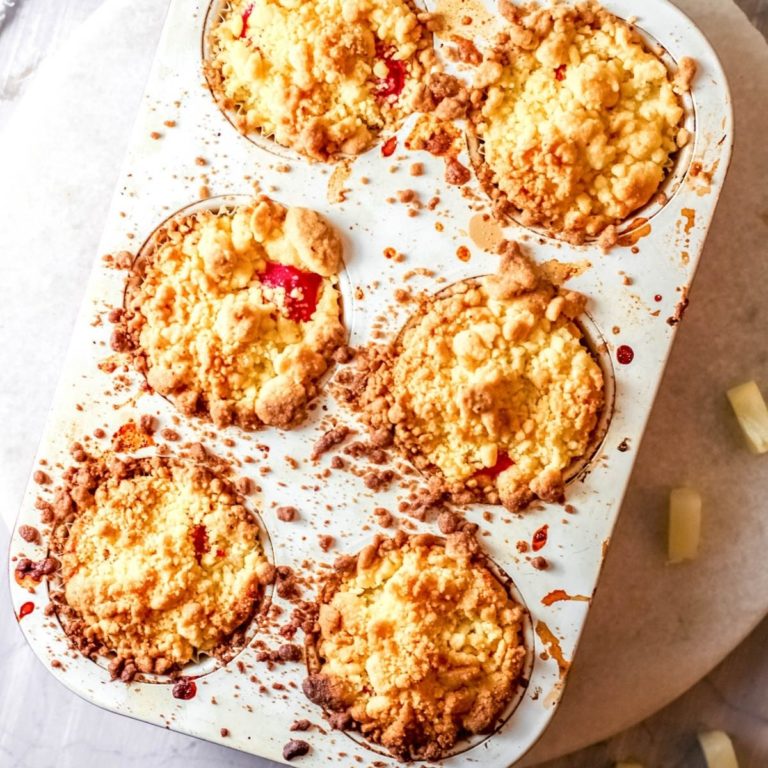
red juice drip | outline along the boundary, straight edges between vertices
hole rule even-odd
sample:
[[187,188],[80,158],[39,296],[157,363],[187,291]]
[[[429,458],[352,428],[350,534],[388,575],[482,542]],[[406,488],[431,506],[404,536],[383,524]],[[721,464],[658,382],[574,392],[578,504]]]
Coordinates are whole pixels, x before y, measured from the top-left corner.
[[208,541],[207,530],[204,525],[195,525],[192,530],[192,537],[195,554],[195,558],[200,565],[202,556],[210,550],[210,547]]
[[392,136],[383,144],[381,149],[382,155],[386,157],[390,157],[395,151],[397,144],[397,136]]
[[634,357],[634,351],[630,346],[626,345],[621,345],[617,350],[616,355],[618,362],[623,365],[628,365],[633,361]]
[[260,279],[263,284],[273,288],[282,288],[285,292],[284,306],[287,314],[291,320],[304,322],[309,321],[316,309],[319,290],[323,278],[317,274],[303,271],[291,266],[269,262],[267,266],[265,272],[260,275]]
[[376,46],[376,57],[384,62],[387,69],[387,74],[385,78],[377,78],[375,86],[375,92],[377,97],[382,99],[392,96],[399,96],[404,87],[407,75],[407,71],[405,63],[399,60],[393,59],[392,49],[385,49],[382,43],[379,41]]
[[174,698],[184,700],[190,700],[196,695],[197,689],[196,684],[193,680],[186,678],[180,678],[174,685],[172,689],[172,694]]
[[534,533],[532,540],[532,547],[533,551],[538,552],[546,545],[548,538],[548,525],[544,525]]
[[248,21],[251,14],[253,10],[253,6],[251,3],[244,11],[242,15],[243,27],[240,36],[241,39],[246,37],[248,25]]
[[34,603],[30,602],[26,602],[22,604],[19,610],[19,614],[18,618],[20,620],[31,613],[34,609]]
[[659,294],[657,294],[654,296],[654,300],[657,302],[661,302],[663,297]]

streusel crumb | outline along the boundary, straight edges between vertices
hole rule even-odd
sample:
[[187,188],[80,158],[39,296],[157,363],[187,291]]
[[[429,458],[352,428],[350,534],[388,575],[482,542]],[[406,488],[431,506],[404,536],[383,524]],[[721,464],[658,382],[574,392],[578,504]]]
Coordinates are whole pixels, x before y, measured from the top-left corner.
[[379,539],[360,553],[351,569],[337,574],[323,588],[319,602],[318,635],[316,639],[316,669],[304,683],[305,695],[331,712],[331,719],[342,727],[358,727],[366,738],[385,747],[401,760],[438,759],[447,755],[461,737],[490,731],[509,703],[521,681],[526,655],[522,634],[523,610],[490,570],[475,541],[465,534],[452,534],[444,541],[425,534],[399,540]]
[[[599,234],[606,226],[620,222],[652,199],[671,166],[684,113],[679,93],[690,86],[690,77],[675,80],[657,54],[650,51],[633,27],[593,3],[537,9],[504,2],[501,10],[509,22],[494,49],[476,70],[477,108],[474,115],[477,134],[482,141],[484,182],[501,203],[522,215],[523,223],[542,226],[575,241]],[[694,63],[686,58],[680,68],[688,72]]]
[[143,672],[164,672],[184,665],[201,652],[211,652],[252,615],[273,572],[260,543],[258,522],[242,505],[233,487],[199,464],[156,458],[125,462],[92,460],[79,466],[69,485],[60,491],[54,508],[58,517],[52,543],[62,560],[66,627],[80,637],[80,646],[114,653],[120,660],[128,660]]
[[582,341],[582,334],[573,321],[585,310],[585,296],[552,286],[513,243],[504,243],[500,273],[482,279],[462,282],[426,301],[393,346],[373,346],[358,354],[358,372],[347,376],[345,399],[360,412],[371,429],[391,429],[396,446],[423,471],[438,473],[457,500],[465,501],[468,495],[518,511],[537,496],[550,502],[562,499],[566,471],[590,446],[603,403],[603,375],[600,367]]
[[344,339],[337,274],[341,267],[341,239],[328,222],[316,212],[302,208],[287,208],[263,196],[250,204],[228,209],[200,212],[172,220],[159,232],[148,251],[138,259],[129,278],[123,328],[152,389],[170,398],[184,414],[209,416],[218,427],[236,423],[247,429],[266,425],[289,428],[304,418],[308,401],[316,394],[316,382],[329,366],[333,352]]
[[430,34],[408,0],[318,0],[314,2],[296,2],[292,0],[236,0],[228,4],[210,34],[211,55],[205,69],[212,88],[224,108],[235,112],[237,125],[244,133],[259,132],[313,159],[326,160],[339,153],[355,155],[368,148],[382,130],[393,130],[413,108],[421,92],[423,76],[435,65]]

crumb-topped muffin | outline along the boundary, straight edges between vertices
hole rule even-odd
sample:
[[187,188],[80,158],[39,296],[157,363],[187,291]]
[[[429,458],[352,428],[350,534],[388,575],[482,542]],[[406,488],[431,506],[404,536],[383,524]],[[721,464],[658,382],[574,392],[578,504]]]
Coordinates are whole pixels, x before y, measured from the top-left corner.
[[690,58],[683,61],[675,80],[657,54],[649,50],[634,28],[592,2],[543,8],[521,6],[502,0],[501,9],[508,22],[494,47],[476,72],[477,108],[473,117],[482,148],[481,177],[503,211],[518,214],[524,224],[539,225],[577,242],[623,220],[652,199],[672,165],[672,156],[689,138],[681,124],[684,113],[680,93],[688,88],[696,66]]
[[311,641],[310,656],[315,658],[302,688],[309,698],[326,709],[335,727],[360,730],[367,739],[390,750],[399,760],[436,759],[447,756],[461,737],[490,732],[522,683],[526,657],[522,628],[525,612],[493,574],[474,539],[462,532],[441,540],[427,534],[374,541],[356,558],[348,559],[322,589],[319,599],[318,633]]
[[462,282],[426,301],[391,347],[372,346],[360,354],[360,371],[351,377],[345,397],[374,431],[390,430],[396,446],[423,471],[437,473],[457,501],[476,499],[502,504],[511,511],[520,510],[535,497],[554,502],[563,497],[565,474],[574,461],[583,457],[591,444],[604,399],[602,370],[582,341],[582,334],[574,320],[584,311],[586,299],[582,294],[555,288],[512,243],[504,243],[500,273],[480,279]]
[[66,631],[88,652],[114,653],[117,659],[143,672],[163,673],[183,666],[202,652],[211,653],[252,616],[273,573],[261,545],[259,525],[230,484],[199,464],[164,458],[121,460],[91,458],[69,473],[54,505],[57,521],[51,542],[62,562],[62,615]]
[[168,397],[185,415],[209,416],[218,427],[235,423],[247,429],[261,426],[292,427],[305,416],[307,403],[316,393],[316,382],[327,369],[332,353],[344,338],[337,275],[342,266],[342,246],[338,234],[324,218],[310,209],[285,207],[263,196],[249,205],[215,211],[206,210],[172,219],[138,258],[129,277],[125,303],[126,309],[116,349],[131,348],[152,389]]
[[423,77],[433,65],[434,56],[431,39],[425,25],[429,17],[418,13],[408,0],[316,0],[312,3],[289,0],[235,0],[226,4],[211,28],[206,73],[213,92],[226,110],[235,113],[235,122],[244,133],[258,132],[313,159],[326,160],[339,153],[354,155],[366,150],[382,130],[393,130],[406,115],[413,111]]

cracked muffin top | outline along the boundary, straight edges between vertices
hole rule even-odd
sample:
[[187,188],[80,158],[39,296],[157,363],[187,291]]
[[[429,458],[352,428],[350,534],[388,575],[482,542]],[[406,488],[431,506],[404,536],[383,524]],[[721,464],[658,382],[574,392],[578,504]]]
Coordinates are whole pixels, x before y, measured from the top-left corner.
[[689,140],[687,131],[680,126],[684,115],[680,93],[688,89],[696,67],[691,59],[684,59],[674,79],[658,55],[650,50],[633,27],[593,3],[547,8],[522,7],[503,1],[500,8],[508,22],[496,45],[476,71],[475,87],[482,93],[473,119],[482,145],[482,174],[484,183],[503,209],[518,213],[525,224],[538,225],[576,242],[598,235],[608,226],[616,225],[652,199],[672,165],[672,155]]
[[236,0],[227,4],[211,29],[206,73],[214,94],[244,133],[258,132],[310,158],[324,161],[339,153],[354,155],[367,149],[382,130],[392,130],[412,111],[422,88],[421,82],[435,62],[426,14],[419,14],[407,0],[317,0],[313,3],[294,0]]
[[129,277],[122,333],[117,333],[117,350],[134,350],[137,364],[154,390],[168,397],[184,414],[207,416],[219,427],[235,423],[248,429],[266,425],[289,429],[304,418],[308,402],[317,392],[316,382],[329,366],[331,354],[344,338],[337,275],[342,266],[340,237],[327,221],[316,212],[302,208],[287,208],[263,196],[247,205],[177,217],[163,227],[150,246],[137,260]]
[[428,299],[390,347],[374,346],[363,351],[358,365],[363,369],[353,380],[348,398],[372,430],[390,429],[396,446],[422,470],[436,472],[457,501],[479,500],[502,504],[513,512],[522,509],[536,496],[549,502],[562,499],[566,472],[575,460],[583,457],[590,446],[604,401],[602,370],[582,341],[582,333],[573,321],[585,310],[585,296],[559,289],[546,280],[513,242],[505,244],[499,273],[479,280],[466,281]]
[[519,686],[526,656],[522,635],[523,610],[491,572],[473,537],[457,532],[443,541],[427,534],[374,541],[325,585],[319,600],[319,633],[316,639],[317,668],[304,683],[305,695],[331,712],[331,721],[341,728],[358,727],[366,738],[389,749],[399,759],[436,759],[448,755],[460,737],[491,731]]
[[273,573],[260,543],[258,522],[242,505],[233,487],[200,465],[168,459],[155,458],[128,461],[91,459],[79,467],[57,499],[58,525],[53,543],[61,558],[68,628],[85,642],[132,663],[141,671],[163,673],[193,660],[199,652],[212,652],[252,615]]

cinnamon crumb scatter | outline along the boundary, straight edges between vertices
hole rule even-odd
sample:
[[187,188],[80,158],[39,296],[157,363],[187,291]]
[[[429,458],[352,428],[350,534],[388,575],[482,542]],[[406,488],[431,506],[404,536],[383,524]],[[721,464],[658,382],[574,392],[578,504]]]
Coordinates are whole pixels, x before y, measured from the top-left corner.
[[497,45],[476,69],[472,119],[482,144],[481,178],[502,210],[520,215],[524,224],[540,225],[577,243],[600,233],[608,225],[618,223],[652,199],[673,163],[672,157],[679,147],[684,112],[680,94],[690,86],[695,63],[684,58],[674,79],[632,26],[591,2],[534,9],[504,1],[500,8],[508,23]]
[[310,746],[306,741],[300,740],[289,740],[283,748],[282,754],[284,759],[291,762],[294,759],[306,755],[310,750]]
[[432,16],[419,13],[405,0],[321,0],[311,3],[278,3],[267,0],[235,0],[227,5],[209,35],[210,54],[205,66],[206,75],[216,97],[224,108],[233,112],[236,125],[245,133],[258,132],[315,160],[327,161],[337,154],[357,155],[369,147],[383,131],[393,132],[406,116],[418,108],[424,76],[437,65],[429,29],[432,25]]
[[295,507],[289,506],[281,506],[276,509],[276,515],[278,519],[284,522],[291,522],[298,518],[298,511]]
[[132,352],[137,366],[153,389],[169,398],[183,414],[209,417],[219,428],[235,423],[250,430],[265,425],[288,428],[301,421],[336,348],[343,340],[338,282],[342,247],[338,234],[322,216],[309,209],[284,207],[264,196],[247,205],[177,217],[160,229],[129,275],[124,319],[113,335],[113,349]]
[[352,431],[347,425],[339,425],[325,432],[314,446],[310,457],[312,461],[316,461],[322,455],[336,446],[343,442]]
[[444,542],[426,533],[410,537],[400,533],[393,539],[378,537],[356,557],[338,563],[336,573],[322,586],[319,599],[318,630],[314,638],[314,655],[303,689],[308,698],[325,709],[334,728],[358,728],[364,736],[403,760],[437,760],[449,753],[461,737],[490,731],[517,689],[527,656],[522,637],[523,612],[491,570],[473,538],[463,533],[453,534]]
[[50,476],[46,473],[41,470],[36,470],[33,474],[33,480],[36,484],[41,485],[45,485],[50,484],[51,480]]
[[339,372],[337,394],[361,415],[371,431],[389,431],[397,448],[421,470],[433,475],[459,503],[475,500],[504,504],[511,511],[521,510],[536,497],[555,502],[563,497],[566,470],[587,451],[603,404],[603,376],[599,366],[585,346],[574,320],[585,310],[586,297],[551,285],[514,243],[504,243],[499,274],[461,284],[426,300],[393,345],[371,345],[358,353],[356,367]]
[[186,664],[200,652],[214,653],[253,614],[274,571],[261,548],[257,519],[241,505],[231,485],[202,465],[166,458],[120,460],[89,458],[88,462],[66,473],[64,485],[56,491],[51,548],[61,557],[63,590],[58,613],[70,638],[85,655],[113,652],[116,656],[110,670],[113,676],[129,680],[138,672],[163,674]]

